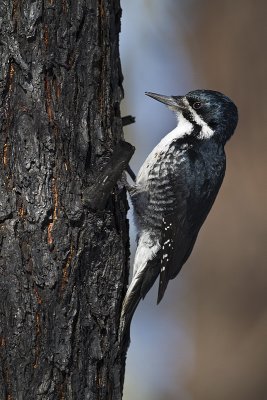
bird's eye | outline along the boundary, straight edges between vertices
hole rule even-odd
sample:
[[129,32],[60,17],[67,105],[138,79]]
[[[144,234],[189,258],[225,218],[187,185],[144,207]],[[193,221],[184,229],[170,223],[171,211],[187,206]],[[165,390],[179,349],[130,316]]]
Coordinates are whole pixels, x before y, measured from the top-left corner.
[[196,109],[200,109],[202,106],[201,102],[196,102],[193,104],[193,108]]

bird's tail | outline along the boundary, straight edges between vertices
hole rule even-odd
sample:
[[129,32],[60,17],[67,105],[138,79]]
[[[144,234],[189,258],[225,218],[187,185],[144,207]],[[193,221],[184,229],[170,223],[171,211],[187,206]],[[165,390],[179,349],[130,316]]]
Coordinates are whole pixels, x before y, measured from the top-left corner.
[[157,240],[155,240],[151,237],[149,232],[143,232],[140,236],[134,262],[134,268],[133,266],[134,274],[131,283],[128,288],[126,295],[123,302],[121,315],[120,328],[120,338],[122,342],[129,341],[130,329],[130,325],[135,311],[141,299],[145,297],[145,296],[152,286],[156,279],[159,273],[159,265],[157,257],[158,251],[160,246]]
[[141,295],[140,293],[141,289],[139,281],[133,279],[128,289],[125,297],[123,302],[120,323],[120,339],[121,343],[128,345],[130,340],[130,325],[135,311],[141,299]]

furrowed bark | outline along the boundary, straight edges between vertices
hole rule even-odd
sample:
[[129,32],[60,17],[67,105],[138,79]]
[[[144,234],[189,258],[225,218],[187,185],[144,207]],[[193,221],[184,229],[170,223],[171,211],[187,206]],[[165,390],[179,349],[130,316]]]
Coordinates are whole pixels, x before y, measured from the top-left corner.
[[61,399],[121,399],[125,353],[120,354],[117,339],[121,304],[128,278],[128,260],[129,252],[126,192],[123,187],[114,186],[102,211],[95,211],[85,207],[82,198],[83,191],[94,183],[96,175],[105,167],[122,135],[122,124],[119,107],[123,94],[118,44],[121,11],[119,0],[38,0],[34,1],[2,0],[0,6],[1,35],[0,118],[0,246],[0,399]]

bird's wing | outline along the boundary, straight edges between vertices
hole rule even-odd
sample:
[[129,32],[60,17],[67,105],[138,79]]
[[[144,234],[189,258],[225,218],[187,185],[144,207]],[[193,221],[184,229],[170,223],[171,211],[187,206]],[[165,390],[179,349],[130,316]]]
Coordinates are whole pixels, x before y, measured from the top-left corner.
[[169,176],[169,183],[173,191],[173,201],[166,210],[163,216],[162,221],[161,249],[160,260],[160,275],[158,295],[158,304],[161,300],[167,287],[169,280],[174,278],[178,273],[191,252],[196,239],[196,235],[194,227],[190,227],[190,223],[188,219],[188,210],[190,199],[190,185],[187,181],[185,167],[181,164],[179,169],[175,172],[175,176],[171,173]]
[[[157,187],[160,187],[160,182],[167,179],[167,185],[169,192],[164,198],[168,201],[165,205],[161,223],[161,243],[160,266],[160,278],[158,296],[158,303],[161,301],[169,281],[177,275],[191,253],[197,237],[198,232],[204,220],[202,216],[208,214],[208,208],[205,204],[198,204],[198,194],[196,191],[196,185],[198,185],[198,190],[201,194],[201,186],[206,180],[204,164],[196,167],[198,163],[202,164],[202,160],[197,157],[189,157],[174,144],[168,150],[158,175],[158,183]],[[199,206],[204,208],[199,212]]]
[[[161,300],[168,285],[169,280],[175,278],[190,255],[194,246],[199,231],[211,208],[217,194],[223,178],[223,173],[220,169],[224,170],[224,164],[216,171],[212,172],[214,176],[210,176],[204,162],[200,159],[196,158],[193,165],[187,160],[178,163],[171,160],[169,167],[168,177],[169,181],[168,185],[172,189],[173,196],[169,196],[175,200],[167,207],[162,219],[161,251],[160,268],[160,278],[158,296],[158,304]],[[172,151],[172,157],[177,157],[177,153]],[[163,168],[166,170],[166,164]],[[212,179],[216,180],[211,183]]]
[[[178,215],[174,212],[164,216],[163,221],[163,228],[164,230],[162,238],[162,248],[160,260],[160,276],[157,303],[159,303],[163,297],[168,284],[169,280],[174,278],[179,272],[189,256],[195,243],[198,231],[192,230],[192,233],[188,232],[187,227],[186,215]],[[178,218],[178,227],[177,224],[177,216]]]

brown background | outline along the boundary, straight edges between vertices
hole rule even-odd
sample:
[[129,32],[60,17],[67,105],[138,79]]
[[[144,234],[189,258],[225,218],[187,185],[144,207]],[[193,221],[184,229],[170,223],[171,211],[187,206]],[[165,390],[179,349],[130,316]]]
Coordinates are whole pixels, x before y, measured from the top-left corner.
[[[169,352],[177,352],[177,361],[171,365],[172,373],[177,376],[177,387],[173,378],[169,388],[159,391],[155,383],[144,399],[185,400],[267,400],[267,259],[266,166],[267,130],[267,2],[258,0],[212,0],[176,1],[166,1],[167,13],[156,18],[157,2],[145,1],[136,4],[143,16],[138,23],[140,29],[154,24],[159,32],[154,33],[155,51],[162,52],[158,57],[165,58],[158,37],[164,42],[178,58],[182,41],[190,66],[191,85],[188,90],[195,88],[208,88],[223,91],[238,104],[240,119],[236,133],[227,146],[227,172],[223,187],[197,242],[194,252],[178,278],[170,286],[166,301],[155,310],[155,297],[145,309],[143,318],[134,332],[132,344],[136,353],[144,339],[143,329],[147,330],[149,336],[153,335],[149,319],[153,312],[159,320],[164,313],[179,326],[185,324],[190,340],[190,351],[193,356],[182,364],[178,354],[179,343]],[[134,89],[134,82],[130,82],[142,48],[150,45],[144,36],[130,62],[123,51],[123,63],[128,111],[135,112],[135,96],[140,96]],[[161,359],[154,365],[143,364],[141,351],[139,357],[140,377],[134,377],[135,383],[130,383],[131,376],[126,378],[125,399],[140,398],[139,390],[148,367],[155,376],[161,363]],[[150,112],[132,129],[129,136],[136,145],[139,155],[147,140],[147,135],[140,136],[140,129],[148,131],[154,117]],[[163,89],[165,77],[161,75],[152,88],[144,81],[144,90],[157,91],[157,86],[165,94],[180,94],[177,90],[183,77],[177,76],[173,78],[173,92]],[[157,352],[162,343],[158,341],[151,344],[147,342]],[[128,367],[131,372],[131,361],[139,356],[129,354]],[[143,160],[154,144],[144,151]],[[121,36],[129,34],[126,25]],[[123,39],[131,47],[130,37]],[[167,329],[165,337],[167,341],[171,334]],[[166,56],[166,65],[173,60]],[[124,0],[125,12],[133,12],[128,10]],[[137,120],[141,113],[137,107]],[[146,69],[145,58],[141,61]],[[142,108],[152,107],[147,103]],[[175,342],[170,342],[170,346],[175,346]],[[143,78],[140,74],[137,83]],[[154,112],[160,109],[153,106]],[[168,378],[163,374],[162,381]]]

